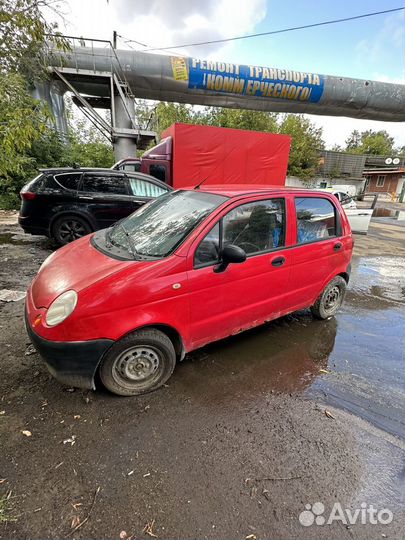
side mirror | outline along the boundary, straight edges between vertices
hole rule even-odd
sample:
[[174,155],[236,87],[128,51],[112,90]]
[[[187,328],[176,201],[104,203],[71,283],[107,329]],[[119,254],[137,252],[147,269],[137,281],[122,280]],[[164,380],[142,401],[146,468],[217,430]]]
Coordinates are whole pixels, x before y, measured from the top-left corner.
[[245,262],[246,258],[246,252],[241,248],[235,245],[229,244],[223,247],[221,255],[222,262],[214,268],[214,272],[217,273],[222,272],[226,269],[229,264],[234,263],[241,263]]

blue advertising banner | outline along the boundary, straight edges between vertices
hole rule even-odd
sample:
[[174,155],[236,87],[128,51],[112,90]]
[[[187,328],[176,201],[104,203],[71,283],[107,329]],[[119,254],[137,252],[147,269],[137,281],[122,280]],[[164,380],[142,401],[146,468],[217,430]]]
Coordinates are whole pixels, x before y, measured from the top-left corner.
[[324,76],[317,74],[272,68],[202,60],[188,57],[188,88],[232,94],[292,100],[316,103],[321,98],[324,87]]

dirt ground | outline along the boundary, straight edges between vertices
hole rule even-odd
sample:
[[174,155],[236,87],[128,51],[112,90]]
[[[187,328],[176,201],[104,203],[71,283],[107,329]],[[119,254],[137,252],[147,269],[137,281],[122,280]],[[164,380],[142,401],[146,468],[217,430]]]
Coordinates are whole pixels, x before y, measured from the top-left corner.
[[[374,219],[368,236],[356,236],[352,279],[346,302],[339,316],[328,321],[314,321],[308,312],[300,312],[192,353],[179,365],[166,388],[140,398],[117,398],[100,389],[94,392],[63,387],[51,378],[39,356],[32,351],[22,323],[23,301],[0,303],[0,491],[0,533],[3,538],[165,538],[261,539],[402,538],[404,527],[404,360],[403,356],[405,287],[404,278],[404,223],[388,218]],[[0,213],[0,289],[25,290],[42,262],[55,246],[45,238],[24,236],[18,228],[15,214]],[[298,518],[307,505],[322,501],[327,518],[334,503],[355,511],[362,503],[393,512],[391,524],[350,524],[337,521],[330,524],[303,526]]]

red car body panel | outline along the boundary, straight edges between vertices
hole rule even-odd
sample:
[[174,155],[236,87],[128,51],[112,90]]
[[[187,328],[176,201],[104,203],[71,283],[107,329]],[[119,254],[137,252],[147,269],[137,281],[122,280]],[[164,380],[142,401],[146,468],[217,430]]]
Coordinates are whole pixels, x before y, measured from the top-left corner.
[[[28,291],[26,303],[27,323],[32,331],[41,338],[55,342],[79,342],[102,339],[116,341],[132,331],[147,326],[164,326],[175,330],[181,338],[184,353],[211,342],[313,304],[328,282],[338,274],[346,275],[351,259],[353,244],[349,223],[338,201],[331,194],[284,188],[252,190],[252,186],[224,187],[202,186],[201,190],[225,194],[231,197],[208,216],[169,257],[152,261],[125,261],[114,259],[98,251],[91,243],[91,235],[70,244],[54,253],[44,264]],[[215,273],[212,266],[194,269],[193,264],[195,251],[200,242],[216,222],[233,208],[247,202],[281,197],[286,199],[286,231],[285,246],[271,251],[251,256],[242,264],[230,264],[225,272]],[[297,246],[297,230],[294,197],[326,197],[334,206],[341,220],[341,235]],[[47,326],[45,316],[50,303],[60,294],[69,289],[78,291],[78,303],[72,314],[60,324],[54,327]],[[272,259],[281,256],[285,257],[285,264],[280,267],[272,266]],[[334,251],[337,243],[342,244],[340,251]]]

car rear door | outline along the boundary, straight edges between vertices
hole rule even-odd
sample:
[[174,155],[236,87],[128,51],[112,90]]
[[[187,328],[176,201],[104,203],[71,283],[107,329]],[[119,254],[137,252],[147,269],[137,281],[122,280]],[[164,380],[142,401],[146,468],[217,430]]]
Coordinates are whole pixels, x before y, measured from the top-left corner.
[[312,304],[323,289],[327,281],[340,272],[345,271],[350,261],[351,239],[342,236],[342,227],[339,210],[329,198],[315,195],[301,195],[291,198],[292,216],[291,225],[294,229],[295,245],[291,247],[292,264],[291,270],[290,295],[288,302],[293,310],[307,307]]
[[[284,305],[284,298],[288,292],[291,253],[286,248],[286,209],[284,196],[257,200],[236,206],[224,214],[198,237],[189,254],[190,326],[190,337],[194,348],[248,328],[255,326],[278,316]],[[239,264],[230,264],[223,273],[215,271],[219,261],[221,248],[226,244],[236,245],[247,251],[247,260]]]
[[97,229],[107,228],[117,221],[130,215],[135,209],[132,196],[129,191],[128,179],[124,174],[111,172],[84,172],[78,193],[78,201],[82,210],[90,214],[91,218]]

